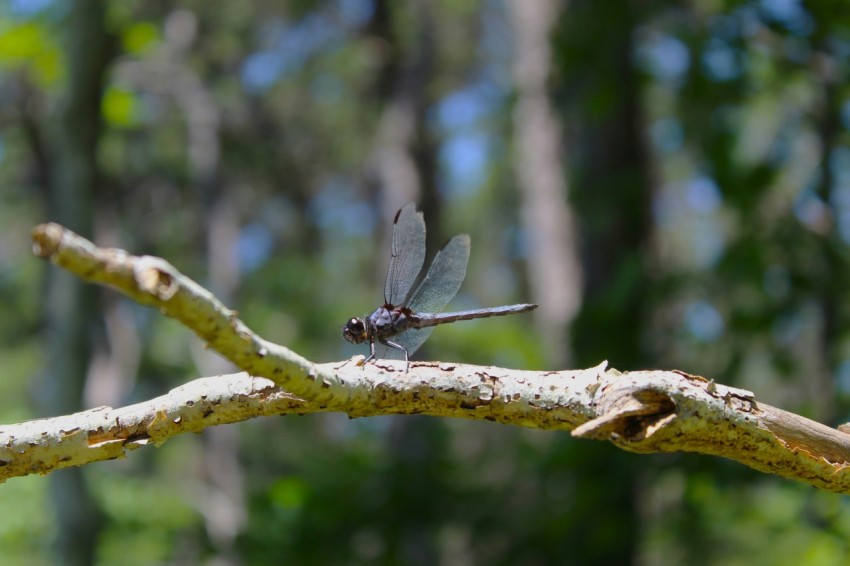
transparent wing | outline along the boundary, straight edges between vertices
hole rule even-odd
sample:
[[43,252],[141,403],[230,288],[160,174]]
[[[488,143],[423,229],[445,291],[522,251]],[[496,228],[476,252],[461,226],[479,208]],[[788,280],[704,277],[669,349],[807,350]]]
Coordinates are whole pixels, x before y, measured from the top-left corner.
[[[409,329],[390,339],[390,340],[407,348],[410,358],[428,338],[435,327],[434,326],[421,329]],[[384,359],[404,360],[404,354],[401,350],[376,343],[376,357]]]
[[398,305],[404,301],[422,269],[424,262],[426,246],[425,241],[426,228],[422,213],[416,211],[416,203],[409,203],[398,211],[394,221],[391,254],[385,284],[384,298],[387,304]]
[[440,313],[457,293],[465,277],[470,250],[470,239],[468,235],[462,234],[451,238],[436,255],[425,277],[405,305],[415,312],[430,313]]

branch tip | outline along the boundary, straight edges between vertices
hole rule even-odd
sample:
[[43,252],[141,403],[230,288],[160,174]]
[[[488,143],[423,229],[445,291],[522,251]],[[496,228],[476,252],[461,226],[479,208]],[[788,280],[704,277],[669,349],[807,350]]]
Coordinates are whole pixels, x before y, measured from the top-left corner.
[[51,258],[56,252],[60,246],[64,229],[60,225],[53,223],[46,223],[35,226],[31,232],[31,236],[33,243],[33,252],[36,256],[47,259]]

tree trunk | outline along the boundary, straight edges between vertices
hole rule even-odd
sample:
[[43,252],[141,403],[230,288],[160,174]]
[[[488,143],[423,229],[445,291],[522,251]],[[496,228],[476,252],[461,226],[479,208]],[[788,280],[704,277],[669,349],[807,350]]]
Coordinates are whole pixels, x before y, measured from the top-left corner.
[[[56,172],[52,174],[48,215],[87,235],[92,234],[94,192],[98,181],[96,156],[100,125],[100,110],[105,70],[111,56],[111,40],[104,28],[105,4],[97,0],[75,0],[70,8],[68,47],[69,85],[64,104],[61,108],[57,133],[58,144],[54,149]],[[49,336],[46,375],[38,401],[44,413],[58,415],[79,411],[92,351],[92,341],[101,318],[94,289],[73,277],[51,269],[48,275],[45,321]],[[50,489],[57,518],[56,552],[59,564],[89,564],[94,562],[96,544],[102,521],[100,509],[88,490],[83,470],[69,469],[52,476]]]
[[549,97],[549,79],[551,72],[551,34],[558,11],[558,3],[552,0],[533,1],[511,0],[509,5],[515,48],[513,71],[517,92],[517,99],[513,114],[516,160],[515,168],[521,192],[523,226],[529,240],[529,276],[533,302],[547,306],[535,313],[549,358],[547,362],[550,367],[570,367],[572,363],[567,330],[578,311],[581,301],[581,267],[578,255],[577,231],[573,212],[567,202],[566,170],[562,160],[562,131]]
[[[584,303],[572,329],[574,362],[579,366],[608,358],[616,368],[638,368],[646,364],[642,332],[645,327],[647,273],[644,264],[650,236],[650,186],[643,131],[638,71],[634,68],[633,36],[641,22],[634,3],[624,2],[613,11],[608,4],[584,0],[571,3],[560,23],[556,43],[563,85],[557,85],[567,94],[563,108],[575,134],[571,142],[571,197],[581,224],[582,260],[584,279]],[[638,485],[646,467],[639,470],[635,461],[604,447],[572,444],[563,448],[575,464],[574,471],[583,490],[603,489],[576,501],[576,516],[594,515],[593,524],[578,520],[570,531],[571,548],[581,549],[575,563],[631,563],[635,558],[640,529],[637,502]],[[584,58],[589,53],[596,54],[591,66]]]

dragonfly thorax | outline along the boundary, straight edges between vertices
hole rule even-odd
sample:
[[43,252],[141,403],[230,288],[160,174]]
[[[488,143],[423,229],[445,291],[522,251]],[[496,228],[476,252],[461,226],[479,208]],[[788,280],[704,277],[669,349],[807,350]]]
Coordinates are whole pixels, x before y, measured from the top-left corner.
[[367,324],[371,325],[374,333],[379,337],[389,337],[404,331],[408,327],[410,322],[409,315],[412,314],[406,307],[398,307],[388,304],[377,309],[368,317]]

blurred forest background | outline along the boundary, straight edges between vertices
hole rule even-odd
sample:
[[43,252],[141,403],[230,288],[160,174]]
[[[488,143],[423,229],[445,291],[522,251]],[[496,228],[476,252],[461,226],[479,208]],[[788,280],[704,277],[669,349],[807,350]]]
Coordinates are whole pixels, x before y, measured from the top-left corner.
[[[837,1],[761,0],[637,1],[471,0],[184,1],[2,0],[0,15],[0,421],[11,422],[148,399],[196,377],[232,371],[178,324],[103,289],[85,285],[30,255],[29,229],[49,218],[100,243],[164,257],[213,291],[259,333],[321,363],[365,352],[342,341],[340,324],[379,305],[394,210],[414,199],[426,213],[431,251],[453,233],[470,232],[473,245],[468,278],[450,309],[533,301],[543,306],[531,315],[462,323],[439,329],[417,357],[538,369],[582,368],[607,360],[618,369],[677,368],[752,390],[758,399],[833,425],[850,419],[850,304],[847,293],[850,228],[850,3]],[[849,500],[713,458],[679,454],[638,457],[599,443],[494,424],[409,417],[348,420],[343,414],[260,419],[176,439],[118,460],[0,485],[0,544],[4,563],[133,564],[385,563],[414,564],[839,564],[850,552]]]

